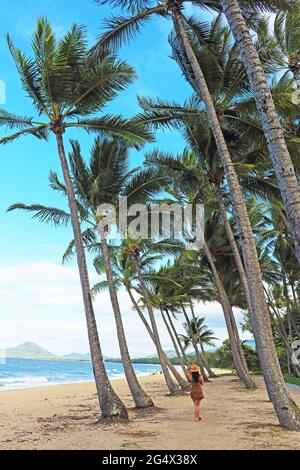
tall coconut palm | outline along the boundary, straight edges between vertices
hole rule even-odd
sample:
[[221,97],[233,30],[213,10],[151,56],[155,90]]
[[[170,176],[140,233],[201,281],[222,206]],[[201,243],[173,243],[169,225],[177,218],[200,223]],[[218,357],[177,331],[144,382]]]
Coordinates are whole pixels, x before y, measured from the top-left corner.
[[29,58],[8,39],[8,45],[21,79],[23,89],[31,99],[39,117],[36,121],[30,117],[22,117],[3,110],[0,111],[0,125],[12,129],[17,129],[14,133],[1,138],[0,143],[5,144],[27,135],[32,135],[42,140],[47,140],[51,132],[55,137],[69,205],[76,249],[77,260],[87,325],[93,368],[99,401],[103,418],[128,418],[127,410],[112,388],[107,375],[101,350],[91,297],[89,280],[75,195],[64,146],[63,135],[69,128],[82,129],[89,133],[98,132],[121,136],[134,145],[143,144],[148,138],[149,134],[138,124],[118,116],[106,115],[94,117],[118,93],[134,80],[134,71],[130,66],[107,53],[92,58],[88,56],[86,34],[85,29],[76,25],[58,42],[48,20],[42,17],[37,24],[37,28],[32,40],[33,58]]
[[[72,141],[72,151],[69,155],[71,175],[75,192],[79,218],[82,223],[90,225],[83,235],[86,248],[94,251],[100,249],[101,253],[96,261],[99,268],[99,261],[103,263],[105,273],[116,324],[117,333],[121,356],[127,382],[137,408],[142,408],[153,406],[152,400],[147,396],[138,381],[131,362],[117,293],[114,282],[114,275],[111,260],[110,249],[107,243],[107,233],[111,228],[106,217],[102,218],[103,224],[99,224],[97,209],[101,204],[112,204],[117,208],[120,197],[126,197],[129,204],[142,202],[160,188],[160,179],[150,170],[140,171],[128,170],[128,146],[124,141],[107,138],[97,138],[92,147],[88,164],[83,159],[79,142]],[[43,207],[36,205],[27,206],[23,204],[14,204],[9,210],[19,209],[34,212],[34,216],[42,220],[59,222],[59,209]],[[59,189],[66,197],[66,191],[55,173],[51,173],[50,183],[53,189]],[[74,252],[75,244],[73,239],[64,255],[64,260],[69,259]],[[97,241],[97,229],[100,234],[100,247]],[[61,221],[65,221],[66,217],[62,216]]]
[[[201,333],[199,336],[199,340],[200,346],[205,363],[211,377],[216,377],[216,375],[212,370],[209,365],[208,360],[205,353],[204,344],[211,345],[213,345],[211,341],[213,341],[213,339],[218,339],[216,338],[210,338],[209,340],[210,335],[210,331],[213,335],[213,332],[211,330],[207,330],[207,327],[203,325],[201,328],[202,320],[199,325],[199,330]],[[190,307],[192,314],[192,321],[193,321],[195,325],[197,322],[197,318],[195,314],[193,302],[191,299],[190,303]]]
[[289,429],[300,429],[300,413],[297,408],[287,389],[282,375],[273,340],[272,331],[262,280],[258,256],[246,207],[239,181],[220,123],[220,117],[217,112],[202,69],[199,63],[189,33],[188,22],[176,4],[172,9],[176,30],[188,63],[194,76],[193,81],[196,90],[205,105],[207,115],[220,157],[231,196],[241,244],[249,291],[249,297],[251,308],[251,318],[259,356],[265,382],[277,416],[281,425]]
[[175,394],[178,392],[178,388],[172,379],[168,370],[165,366],[163,358],[163,350],[153,308],[150,296],[143,273],[142,263],[141,256],[141,242],[133,240],[129,240],[125,249],[124,247],[124,252],[132,257],[135,266],[137,277],[140,287],[144,302],[146,306],[149,315],[152,332],[154,337],[158,355],[161,363],[166,383],[168,387],[171,394]]
[[190,320],[188,324],[184,322],[185,335],[180,335],[180,337],[183,342],[185,349],[186,349],[191,345],[193,341],[196,341],[200,346],[203,353],[204,353],[204,345],[211,346],[215,346],[214,341],[218,339],[214,336],[214,332],[207,327],[204,323],[206,319],[203,317],[195,317]]
[[[254,44],[240,4],[237,0],[221,0],[222,7],[240,51],[256,102],[269,151],[286,211],[298,261],[300,265],[300,189],[294,166],[286,143],[284,134],[275,106],[261,61],[257,50]],[[284,3],[287,6],[292,4],[296,5],[296,2],[280,2],[265,0],[259,2],[255,2],[257,8],[261,7],[262,10],[277,11],[278,4],[281,9]],[[251,0],[248,3],[251,7]]]
[[[288,392],[282,376],[273,340],[272,331],[262,280],[258,256],[252,233],[251,226],[237,175],[220,125],[219,118],[202,71],[190,41],[188,32],[185,26],[185,19],[179,9],[175,8],[173,12],[178,32],[195,77],[196,88],[204,103],[221,159],[231,195],[241,243],[243,251],[244,264],[249,288],[249,296],[251,304],[251,318],[260,361],[267,389],[280,423],[284,427],[291,429],[300,429],[300,413]],[[300,234],[294,210],[290,212],[293,194],[300,192],[289,154],[284,151],[286,167],[291,177],[291,184],[289,193],[285,200],[287,211],[292,218],[290,222],[295,244],[298,242],[295,230]],[[285,196],[286,177],[282,177],[285,165],[280,165],[279,171],[279,155],[273,153],[274,168],[280,172],[277,176],[282,195]],[[237,2],[228,0],[227,4],[230,9],[234,3],[235,7]],[[279,148],[287,149],[282,135],[283,145],[276,149],[280,153]],[[264,95],[260,95],[260,102],[262,107],[264,102]],[[269,119],[269,111],[266,115],[266,122],[271,123]],[[283,132],[277,126],[275,126],[278,132]],[[268,96],[272,97],[268,89]]]

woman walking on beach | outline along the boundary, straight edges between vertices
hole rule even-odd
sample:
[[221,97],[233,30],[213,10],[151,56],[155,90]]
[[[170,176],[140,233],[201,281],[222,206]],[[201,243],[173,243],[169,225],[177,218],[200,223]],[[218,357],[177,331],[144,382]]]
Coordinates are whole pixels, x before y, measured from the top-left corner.
[[202,418],[200,416],[200,406],[201,402],[204,397],[203,391],[202,387],[204,383],[204,379],[200,372],[200,368],[196,365],[192,365],[187,368],[187,372],[191,383],[191,397],[194,402],[195,408],[194,412],[195,422],[200,422]]

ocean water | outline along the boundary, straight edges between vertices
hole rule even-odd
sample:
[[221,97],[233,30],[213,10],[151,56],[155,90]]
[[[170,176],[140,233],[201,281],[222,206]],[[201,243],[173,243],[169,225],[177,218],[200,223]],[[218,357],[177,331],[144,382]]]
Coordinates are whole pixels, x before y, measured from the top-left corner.
[[[89,381],[93,380],[93,375],[91,362],[87,361],[40,360],[22,359],[12,359],[8,358],[4,364],[0,364],[0,392],[3,391],[55,385]],[[124,377],[124,370],[122,364],[111,362],[106,362],[107,371],[110,378],[119,378]],[[161,371],[160,365],[133,364],[137,375],[146,375],[156,371]]]

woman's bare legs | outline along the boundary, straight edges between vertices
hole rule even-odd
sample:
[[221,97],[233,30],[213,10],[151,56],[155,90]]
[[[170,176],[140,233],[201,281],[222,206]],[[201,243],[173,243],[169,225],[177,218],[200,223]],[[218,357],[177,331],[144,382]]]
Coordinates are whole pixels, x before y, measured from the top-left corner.
[[199,422],[201,420],[200,413],[200,408],[201,400],[194,400],[195,410],[195,415],[194,413],[195,421],[195,422]]

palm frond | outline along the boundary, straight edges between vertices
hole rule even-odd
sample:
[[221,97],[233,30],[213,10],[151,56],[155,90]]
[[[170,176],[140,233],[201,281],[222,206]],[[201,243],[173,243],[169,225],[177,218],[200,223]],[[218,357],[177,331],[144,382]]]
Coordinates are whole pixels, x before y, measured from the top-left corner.
[[16,210],[22,210],[28,212],[34,212],[33,219],[36,219],[42,222],[48,223],[52,223],[56,226],[66,225],[70,222],[71,218],[70,214],[62,210],[57,208],[49,207],[39,204],[27,205],[23,203],[16,203],[12,205],[7,209],[8,212]]
[[[94,230],[90,228],[88,228],[81,233],[81,235],[84,247],[87,248],[95,244],[96,240],[96,235]],[[63,255],[62,259],[62,263],[64,264],[70,260],[76,254],[75,247],[75,241],[71,240],[68,246]]]
[[58,176],[56,172],[50,171],[49,178],[49,184],[51,189],[55,191],[61,192],[64,196],[65,194],[66,196],[67,192],[65,185],[60,181]]
[[138,34],[145,23],[150,20],[152,15],[162,13],[165,9],[165,5],[152,8],[146,9],[137,13],[136,15],[130,17],[118,16],[113,16],[106,20],[104,24],[106,31],[103,35],[99,37],[97,42],[93,47],[91,51],[92,54],[98,53],[102,50],[110,50],[114,51],[120,49],[121,46],[131,41]]
[[102,53],[101,56],[97,56],[97,58],[91,57],[85,59],[85,65],[78,70],[76,79],[77,83],[76,89],[74,95],[71,99],[63,116],[74,116],[78,115],[82,116],[98,112],[106,103],[114,98],[118,92],[123,90],[135,80],[135,71],[129,64],[124,61],[118,60],[113,56],[107,53]]
[[93,286],[91,290],[92,298],[95,299],[97,295],[102,293],[103,292],[107,291],[108,287],[109,287],[107,279],[99,282],[94,285]]
[[151,133],[143,123],[136,119],[126,119],[121,116],[111,115],[105,115],[99,118],[89,119],[79,119],[77,123],[71,123],[66,125],[66,127],[76,127],[81,128],[88,133],[101,133],[115,137],[119,137],[126,140],[127,143],[137,148],[149,142],[153,141],[153,137]]
[[33,118],[24,116],[19,116],[15,114],[9,112],[3,109],[0,109],[0,127],[5,126],[9,129],[15,129],[13,128],[22,129],[32,127],[33,122]]
[[6,136],[0,139],[0,144],[6,144],[18,139],[22,136],[29,135],[31,135],[41,140],[48,140],[49,136],[49,130],[47,125],[40,125],[42,126],[38,126],[22,129],[18,131],[13,134]]
[[47,105],[40,82],[39,77],[39,73],[35,61],[26,57],[24,53],[19,49],[15,47],[9,35],[7,35],[7,41],[10,52],[13,58],[16,65],[18,71],[20,75],[23,88],[27,94],[32,100],[39,114],[45,113],[49,117],[50,117],[49,113],[47,109]]

